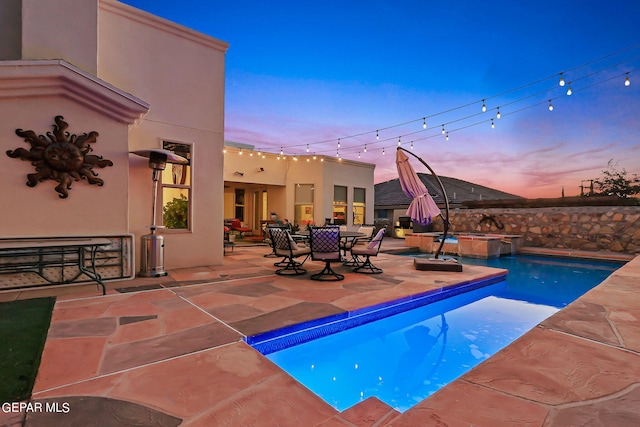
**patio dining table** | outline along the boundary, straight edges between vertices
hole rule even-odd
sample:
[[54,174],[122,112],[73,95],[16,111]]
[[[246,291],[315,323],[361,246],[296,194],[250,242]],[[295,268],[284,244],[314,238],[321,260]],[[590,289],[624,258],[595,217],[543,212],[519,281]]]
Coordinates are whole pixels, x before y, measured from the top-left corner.
[[[366,236],[366,234],[361,232],[353,231],[340,231],[340,238],[342,242],[346,245],[350,240],[354,240],[357,238]],[[307,240],[309,239],[309,231],[301,231],[291,236],[295,239],[298,237]],[[343,258],[346,258],[346,249],[343,249]]]

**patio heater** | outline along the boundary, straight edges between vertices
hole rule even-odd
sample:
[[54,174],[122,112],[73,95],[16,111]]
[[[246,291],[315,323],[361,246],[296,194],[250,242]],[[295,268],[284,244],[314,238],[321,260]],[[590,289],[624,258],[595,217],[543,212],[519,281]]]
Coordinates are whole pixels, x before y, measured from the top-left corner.
[[155,277],[166,276],[167,272],[164,269],[164,236],[156,234],[156,230],[164,226],[156,226],[158,187],[158,182],[162,171],[166,169],[166,163],[185,164],[189,163],[187,159],[168,150],[160,149],[147,149],[130,152],[149,159],[148,166],[152,169],[153,191],[152,219],[150,227],[150,234],[141,236],[141,262],[139,275],[145,277]]

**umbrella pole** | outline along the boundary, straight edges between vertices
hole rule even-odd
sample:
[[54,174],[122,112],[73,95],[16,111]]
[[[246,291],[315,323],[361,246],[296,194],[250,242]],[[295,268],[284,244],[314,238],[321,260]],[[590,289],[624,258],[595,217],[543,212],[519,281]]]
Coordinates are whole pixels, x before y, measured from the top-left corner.
[[424,165],[431,173],[435,177],[438,184],[442,192],[445,203],[445,215],[439,214],[443,220],[443,225],[444,233],[442,239],[439,246],[434,255],[434,259],[438,259],[438,257],[442,249],[449,230],[449,204],[448,199],[445,188],[437,174],[434,171],[424,160],[415,154],[401,147],[397,147],[397,150],[401,150],[410,155],[414,157]]

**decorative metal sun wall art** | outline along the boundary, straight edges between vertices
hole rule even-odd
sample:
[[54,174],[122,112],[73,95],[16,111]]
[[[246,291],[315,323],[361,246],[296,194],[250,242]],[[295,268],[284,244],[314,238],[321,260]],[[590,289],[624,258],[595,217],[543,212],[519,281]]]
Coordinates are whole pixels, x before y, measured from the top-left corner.
[[73,181],[84,179],[90,184],[101,186],[105,183],[92,168],[96,167],[103,168],[107,166],[113,166],[113,162],[100,156],[88,154],[93,150],[89,144],[95,143],[99,134],[95,130],[78,136],[65,131],[69,125],[63,120],[63,116],[56,116],[52,132],[47,132],[46,136],[37,134],[31,130],[16,129],[15,133],[32,146],[29,150],[18,148],[14,150],[7,150],[6,154],[10,157],[28,161],[35,167],[36,173],[28,174],[26,186],[33,187],[40,182],[51,179],[59,183],[55,188],[61,198],[67,198]]

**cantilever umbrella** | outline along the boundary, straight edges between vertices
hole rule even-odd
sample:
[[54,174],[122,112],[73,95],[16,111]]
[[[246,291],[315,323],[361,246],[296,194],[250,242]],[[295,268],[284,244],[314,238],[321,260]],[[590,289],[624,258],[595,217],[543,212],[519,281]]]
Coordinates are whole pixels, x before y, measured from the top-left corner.
[[[399,180],[403,191],[407,196],[413,199],[406,213],[417,223],[423,225],[428,225],[436,217],[439,215],[443,218],[443,228],[444,232],[439,246],[434,255],[434,260],[439,262],[438,257],[442,249],[449,227],[449,204],[445,189],[440,179],[429,165],[422,158],[398,146],[397,150],[396,163],[399,176]],[[445,215],[443,216],[441,211],[428,192],[427,188],[422,182],[409,162],[406,153],[410,154],[422,163],[432,174],[438,183],[443,195],[445,206]],[[462,271],[461,265],[451,264],[446,266],[440,263],[433,264],[426,260],[421,260],[419,269],[430,270],[439,270]]]
[[401,149],[397,149],[396,162],[400,183],[404,194],[413,199],[412,200],[406,214],[411,217],[413,221],[423,226],[430,224],[434,218],[441,214],[440,210],[429,193],[426,187],[420,179],[409,162],[408,158]]

